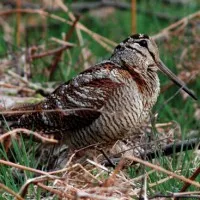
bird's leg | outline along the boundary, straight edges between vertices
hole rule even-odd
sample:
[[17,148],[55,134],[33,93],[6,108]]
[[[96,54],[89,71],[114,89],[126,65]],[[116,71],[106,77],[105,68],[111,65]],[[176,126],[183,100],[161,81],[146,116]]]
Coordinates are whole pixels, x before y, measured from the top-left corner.
[[98,149],[102,154],[108,162],[109,163],[111,167],[115,168],[116,166],[108,156],[102,148],[98,148]]

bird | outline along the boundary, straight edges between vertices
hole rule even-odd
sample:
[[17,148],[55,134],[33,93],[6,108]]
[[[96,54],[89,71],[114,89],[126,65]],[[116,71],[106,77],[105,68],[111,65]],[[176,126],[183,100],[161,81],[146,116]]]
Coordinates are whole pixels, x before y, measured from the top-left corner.
[[158,75],[158,70],[163,73],[177,85],[194,99],[197,99],[191,90],[169,70],[161,60],[159,56],[159,50],[154,40],[146,34],[135,34],[130,36],[116,46],[111,56],[107,59],[87,69],[76,76],[69,81],[58,86],[52,93],[39,103],[10,108],[11,113],[2,115],[0,120],[12,121],[11,127],[16,128],[27,128],[47,135],[52,134],[62,142],[66,144],[73,149],[78,149],[86,147],[90,145],[99,144],[103,145],[111,144],[116,141],[127,138],[141,128],[142,124],[149,116],[153,107],[156,102],[160,92],[160,83]]

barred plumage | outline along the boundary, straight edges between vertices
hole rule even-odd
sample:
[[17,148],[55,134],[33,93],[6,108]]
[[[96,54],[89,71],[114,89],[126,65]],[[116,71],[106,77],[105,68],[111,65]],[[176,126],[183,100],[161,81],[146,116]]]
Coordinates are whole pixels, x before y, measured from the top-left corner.
[[[139,129],[148,116],[159,95],[160,87],[157,71],[159,69],[169,76],[173,81],[194,98],[196,98],[189,89],[168,70],[160,60],[158,50],[154,41],[146,35],[140,34],[136,34],[126,39],[116,47],[113,54],[110,59],[104,61],[88,69],[77,76],[70,81],[61,85],[43,101],[37,104],[24,107],[11,109],[12,110],[22,110],[21,114],[14,114],[4,115],[5,119],[10,121],[14,121],[13,127],[24,127],[48,134],[53,132],[55,137],[59,136],[61,141],[68,144],[72,148],[78,149],[92,144],[101,143],[112,143],[119,139],[125,138]],[[23,110],[30,111],[30,113],[23,113]]]

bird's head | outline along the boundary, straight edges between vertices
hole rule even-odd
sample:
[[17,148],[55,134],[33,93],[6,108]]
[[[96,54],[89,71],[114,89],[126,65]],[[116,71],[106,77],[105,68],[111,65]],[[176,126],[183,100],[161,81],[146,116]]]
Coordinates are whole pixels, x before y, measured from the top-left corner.
[[152,38],[147,35],[143,34],[134,34],[126,39],[117,46],[116,47],[113,54],[110,59],[111,60],[124,67],[130,71],[131,73],[135,73],[139,75],[146,75],[154,73],[155,74],[158,70],[162,72],[177,85],[183,89],[186,92],[193,98],[196,100],[197,99],[196,97],[191,90],[187,88],[183,82],[172,72],[165,65],[161,60],[159,54],[158,48],[155,42]]

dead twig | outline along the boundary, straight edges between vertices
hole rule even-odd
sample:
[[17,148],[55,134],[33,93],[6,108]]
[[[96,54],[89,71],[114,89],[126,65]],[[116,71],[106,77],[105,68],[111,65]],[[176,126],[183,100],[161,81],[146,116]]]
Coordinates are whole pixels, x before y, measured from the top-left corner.
[[[72,22],[56,15],[52,14],[51,14],[40,9],[12,9],[14,10],[9,10],[0,12],[0,16],[8,15],[17,13],[18,12],[30,14],[37,14],[54,19],[67,24],[69,25],[73,25],[74,20],[74,16]],[[110,44],[112,47],[117,45],[118,44],[92,31],[79,22],[78,22],[76,26],[79,29],[85,32],[86,33],[93,39],[108,51],[111,52],[113,51],[113,48],[110,47]],[[65,6],[64,3],[63,5]]]
[[[109,51],[111,52],[114,50],[108,45],[114,46],[118,45],[114,42],[105,37],[102,36],[92,31],[79,22],[78,22],[76,26],[76,28],[77,28],[85,32],[90,36],[98,43],[103,47]],[[72,22],[68,23],[71,25],[73,25],[73,23],[72,23],[76,18],[72,12],[70,12],[70,11],[66,5],[60,0],[57,0],[57,3],[61,9],[65,11],[68,15]]]
[[73,47],[74,46],[67,45],[66,46],[60,47],[56,49],[50,50],[39,54],[35,54],[28,57],[28,60],[31,61],[33,60],[42,58],[48,56],[54,55],[59,53],[67,49],[69,49]]
[[[50,73],[49,75],[50,79],[51,79],[57,67],[60,60],[61,60],[61,55],[62,57],[63,50],[60,50],[60,51],[56,53],[55,57],[50,67]],[[72,35],[72,34],[79,19],[79,17],[77,17],[74,21],[69,31],[68,30],[68,34],[67,32],[64,39],[64,41],[68,41]]]
[[49,175],[49,176],[51,175],[47,172],[46,172],[32,168],[28,167],[18,164],[8,161],[7,161],[0,159],[0,164],[4,164],[3,165],[9,166],[23,170],[29,171],[37,174],[44,175]]
[[[195,179],[200,173],[200,167],[198,167],[193,174],[189,179],[191,180],[195,180]],[[179,191],[181,192],[185,192],[187,189],[191,184],[189,183],[185,183],[181,190]],[[179,200],[179,197],[178,197],[173,200]]]
[[[14,199],[20,200],[24,200],[24,198],[23,198],[18,194],[16,193],[12,190],[6,186],[4,184],[0,183],[0,188],[4,190],[8,193],[14,196],[16,198]],[[3,199],[3,196],[2,197]]]
[[42,183],[36,183],[36,185],[44,190],[48,191],[59,196],[60,198],[65,199],[65,198],[69,199],[73,199],[73,196],[69,194],[65,193],[67,192],[59,191],[58,189],[54,189],[51,187],[47,186]]
[[44,90],[44,88],[41,88],[43,87],[36,85],[38,84],[35,84],[22,77],[16,73],[10,70],[7,71],[8,74],[16,79],[17,79],[21,82],[29,87],[34,89],[37,90]]
[[100,200],[115,200],[115,198],[111,197],[106,197],[101,195],[93,194],[88,193],[84,191],[77,191],[76,195],[76,199],[85,198],[95,199]]
[[35,178],[29,179],[27,180],[25,184],[21,187],[19,192],[18,194],[23,197],[25,197],[26,194],[28,189],[29,185],[34,184],[39,185],[37,184],[45,181],[48,181],[58,179],[62,179],[59,177],[50,175],[49,173],[48,175],[40,176]]
[[5,83],[1,83],[0,81],[0,87],[9,88],[13,89],[17,89],[17,90],[29,93],[35,93],[36,91],[29,88],[28,88],[17,86],[11,84]]
[[0,141],[1,143],[5,141],[5,140],[10,137],[15,137],[17,133],[18,134],[22,133],[25,134],[29,136],[32,135],[37,139],[41,141],[43,142],[41,143],[46,143],[57,144],[58,142],[59,141],[52,138],[43,137],[42,135],[36,132],[34,132],[30,130],[21,128],[16,128],[18,129],[15,129],[4,134],[0,136]]
[[176,22],[165,28],[160,32],[153,36],[151,37],[156,41],[162,41],[167,39],[170,38],[171,34],[174,30],[176,30],[181,27],[182,29],[192,20],[196,18],[200,18],[200,11],[198,11],[194,13],[187,16]]
[[200,188],[200,183],[196,182],[184,177],[184,176],[177,175],[176,173],[172,172],[161,167],[148,162],[134,156],[125,156],[124,159],[127,159],[135,162],[140,163],[146,166],[156,170],[157,171],[158,171],[162,172],[166,174],[182,181],[186,183],[188,183],[197,187],[198,188]]
[[107,178],[103,185],[104,187],[108,187],[113,185],[115,181],[116,177],[116,176],[123,167],[124,165],[124,161],[125,160],[121,159],[114,171],[108,179]]

